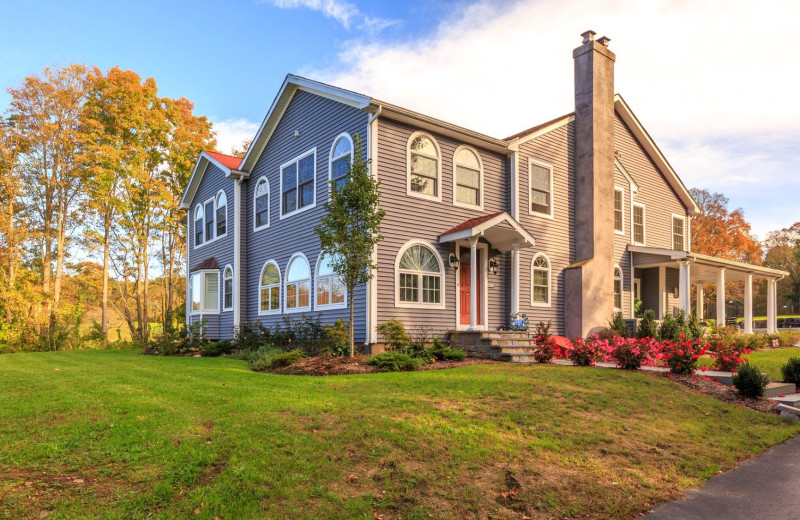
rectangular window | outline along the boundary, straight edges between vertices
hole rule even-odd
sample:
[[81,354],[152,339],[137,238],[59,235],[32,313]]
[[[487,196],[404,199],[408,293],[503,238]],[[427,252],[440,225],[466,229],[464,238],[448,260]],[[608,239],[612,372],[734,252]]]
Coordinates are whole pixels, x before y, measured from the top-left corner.
[[400,301],[405,302],[418,302],[418,275],[412,274],[400,273]]
[[285,216],[308,207],[315,206],[315,173],[316,151],[311,152],[281,167],[282,192],[281,197],[282,204],[281,215]]
[[200,272],[192,274],[191,279],[191,309],[193,313],[210,312],[215,312],[219,311],[219,272]]
[[437,183],[438,177],[438,164],[436,159],[414,154],[411,157],[411,190],[423,194],[435,197],[438,196],[438,187]]
[[350,167],[350,156],[349,154],[333,161],[332,166],[332,185],[334,190],[338,190],[346,183],[348,174]]
[[614,230],[621,233],[624,233],[624,191],[619,188],[615,188],[614,195]]
[[214,204],[213,200],[205,203],[204,213],[205,217],[205,229],[206,241],[211,241],[214,237]]
[[548,303],[548,272],[544,270],[534,270],[533,275],[533,301],[539,303]]
[[622,281],[619,279],[614,279],[614,306],[615,310],[620,310],[622,307]]
[[633,243],[643,245],[645,242],[645,210],[644,206],[638,204],[634,204],[633,209]]
[[202,218],[194,221],[195,231],[195,246],[200,246],[203,242],[203,230],[204,226]]
[[200,273],[192,274],[191,281],[191,312],[198,312],[202,310],[202,276]]
[[672,225],[673,247],[674,250],[684,250],[685,246],[685,218],[678,216],[672,216]]
[[227,205],[225,204],[216,209],[216,236],[218,237],[226,234],[226,213]]
[[552,197],[553,191],[552,180],[552,168],[534,163],[530,161],[529,171],[530,193],[530,212],[534,214],[539,214],[547,216],[552,216]]
[[233,309],[233,278],[226,278],[224,281],[224,309]]
[[423,275],[422,278],[423,290],[422,294],[423,298],[423,303],[440,303],[440,276],[435,276]]
[[461,203],[480,206],[480,172],[469,168],[458,166],[456,168],[456,200]]

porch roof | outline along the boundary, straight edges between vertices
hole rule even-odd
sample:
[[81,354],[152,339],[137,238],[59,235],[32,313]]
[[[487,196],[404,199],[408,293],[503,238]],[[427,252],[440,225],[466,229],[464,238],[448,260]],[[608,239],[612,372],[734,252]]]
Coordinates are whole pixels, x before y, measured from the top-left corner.
[[692,283],[715,282],[717,278],[717,273],[722,269],[726,269],[726,279],[730,281],[737,280],[744,280],[746,276],[752,274],[754,279],[780,279],[790,274],[785,271],[765,267],[691,252],[661,248],[629,245],[628,250],[634,253],[632,259],[634,268],[643,268],[663,266],[670,266],[677,267],[680,262],[690,262],[692,266],[691,273]]
[[531,247],[535,246],[535,239],[521,225],[506,212],[499,212],[493,214],[472,218],[446,231],[438,237],[440,244],[478,236],[482,236],[496,249],[500,251],[509,251],[513,249],[515,242],[521,248]]

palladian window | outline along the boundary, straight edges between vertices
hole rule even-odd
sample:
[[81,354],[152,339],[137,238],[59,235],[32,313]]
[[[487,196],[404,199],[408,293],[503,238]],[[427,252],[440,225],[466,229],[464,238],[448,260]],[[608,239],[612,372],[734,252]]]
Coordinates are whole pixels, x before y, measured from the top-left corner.
[[304,256],[300,254],[296,254],[290,261],[287,268],[285,287],[285,308],[287,312],[291,311],[310,310],[310,291],[311,279],[310,268],[308,262]]
[[398,267],[399,285],[399,302],[439,305],[442,301],[441,293],[442,287],[442,268],[437,256],[429,247],[418,244],[410,247],[405,251],[400,259]]

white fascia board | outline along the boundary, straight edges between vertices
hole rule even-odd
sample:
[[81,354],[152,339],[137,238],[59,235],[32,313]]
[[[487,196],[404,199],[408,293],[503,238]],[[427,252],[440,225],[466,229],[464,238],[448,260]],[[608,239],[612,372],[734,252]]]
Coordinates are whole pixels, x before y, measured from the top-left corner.
[[232,173],[239,170],[232,170],[220,162],[204,151],[199,156],[181,200],[179,207],[182,209],[189,209],[198,187],[207,169],[208,163],[213,164],[224,172],[227,177],[231,177]]

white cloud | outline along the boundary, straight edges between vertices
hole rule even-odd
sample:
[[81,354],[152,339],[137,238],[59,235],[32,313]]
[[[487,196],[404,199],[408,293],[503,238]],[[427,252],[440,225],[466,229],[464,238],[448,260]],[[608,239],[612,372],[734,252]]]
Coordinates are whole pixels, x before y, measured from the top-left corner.
[[223,153],[229,154],[234,147],[240,147],[243,141],[251,139],[254,137],[259,127],[257,123],[252,122],[245,119],[234,119],[230,120],[213,121],[217,140],[217,150]]
[[360,20],[359,28],[367,31],[371,34],[376,34],[387,27],[398,24],[397,20],[390,20],[377,17],[370,17],[365,15],[359,10],[357,6],[344,0],[269,0],[272,5],[279,8],[288,9],[305,8],[322,13],[325,17],[334,19],[348,30],[354,20]]

